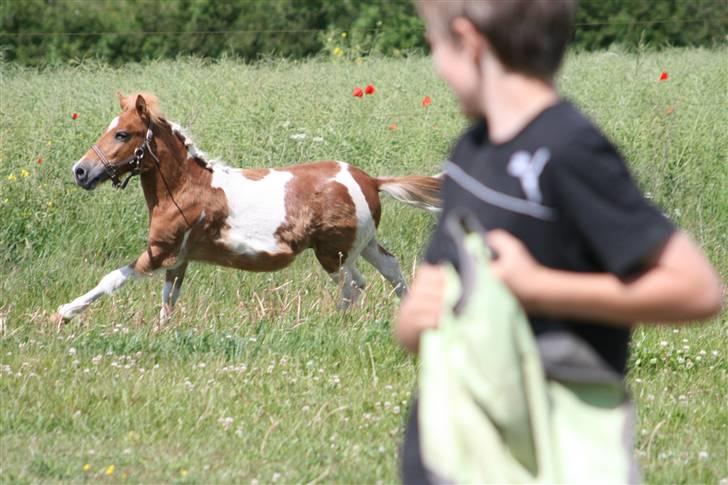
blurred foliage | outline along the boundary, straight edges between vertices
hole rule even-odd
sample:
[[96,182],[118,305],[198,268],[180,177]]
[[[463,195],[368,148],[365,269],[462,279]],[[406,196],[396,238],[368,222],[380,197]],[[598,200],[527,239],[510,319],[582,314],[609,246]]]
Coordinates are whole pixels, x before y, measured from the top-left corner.
[[[230,56],[251,60],[270,55],[301,59],[322,52],[353,57],[375,53],[397,56],[413,49],[426,49],[423,23],[416,15],[413,0],[336,1],[307,0],[5,0],[0,5],[0,57],[28,65],[51,64],[85,58],[96,58],[116,65],[126,62],[191,55],[210,58]],[[574,40],[575,46],[590,50],[606,48],[616,43],[630,47],[647,44],[657,47],[694,45],[709,46],[725,42],[728,19],[728,0],[582,0]]]

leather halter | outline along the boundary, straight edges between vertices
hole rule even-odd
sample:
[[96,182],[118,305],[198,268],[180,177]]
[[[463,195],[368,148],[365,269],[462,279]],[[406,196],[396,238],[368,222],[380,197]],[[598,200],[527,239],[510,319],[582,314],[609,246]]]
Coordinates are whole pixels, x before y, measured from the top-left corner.
[[141,174],[140,168],[141,162],[145,155],[147,149],[159,166],[159,160],[152,150],[151,146],[151,142],[153,138],[152,124],[150,120],[144,142],[135,149],[132,159],[127,162],[121,164],[121,166],[127,164],[131,166],[128,176],[122,181],[119,178],[116,171],[117,167],[107,158],[100,147],[96,143],[91,147],[98,157],[104,166],[106,172],[112,182],[113,187],[119,189],[125,189],[132,177]]

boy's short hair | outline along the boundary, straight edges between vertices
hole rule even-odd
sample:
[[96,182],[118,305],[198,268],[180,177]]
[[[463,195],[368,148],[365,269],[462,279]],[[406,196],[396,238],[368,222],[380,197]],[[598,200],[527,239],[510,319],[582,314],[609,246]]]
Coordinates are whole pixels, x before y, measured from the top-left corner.
[[557,71],[572,33],[577,0],[416,0],[419,12],[426,21],[429,29],[435,33],[452,37],[451,25],[454,18],[461,17],[469,20],[491,45],[500,62],[509,70],[548,81],[552,80]]

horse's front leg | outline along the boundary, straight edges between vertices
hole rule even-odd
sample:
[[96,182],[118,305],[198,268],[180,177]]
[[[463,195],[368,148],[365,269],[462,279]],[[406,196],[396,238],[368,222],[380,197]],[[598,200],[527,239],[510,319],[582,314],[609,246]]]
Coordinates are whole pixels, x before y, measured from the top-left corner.
[[71,319],[86,310],[90,304],[105,294],[110,294],[120,288],[128,281],[132,279],[151,274],[154,270],[159,269],[164,261],[168,259],[160,248],[150,247],[146,251],[139,256],[133,263],[115,270],[103,277],[97,285],[93,289],[69,303],[60,306],[58,310],[58,315],[62,321],[66,321]]
[[179,297],[187,266],[187,262],[185,262],[172,269],[167,269],[165,277],[165,281],[162,294],[162,307],[160,311],[160,324],[163,324],[167,322]]

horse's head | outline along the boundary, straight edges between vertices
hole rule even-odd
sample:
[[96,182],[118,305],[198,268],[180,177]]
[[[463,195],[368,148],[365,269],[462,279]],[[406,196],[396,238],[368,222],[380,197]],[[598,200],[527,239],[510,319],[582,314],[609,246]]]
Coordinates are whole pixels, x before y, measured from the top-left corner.
[[[122,112],[113,120],[99,139],[72,168],[73,175],[77,184],[87,190],[92,190],[99,184],[111,178],[114,187],[124,187],[130,176],[144,171],[145,155],[151,150],[152,130],[154,122],[159,120],[159,115],[156,110],[157,99],[153,95],[141,94],[126,96],[118,93]],[[118,177],[128,174],[127,178],[123,183]]]

